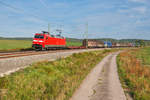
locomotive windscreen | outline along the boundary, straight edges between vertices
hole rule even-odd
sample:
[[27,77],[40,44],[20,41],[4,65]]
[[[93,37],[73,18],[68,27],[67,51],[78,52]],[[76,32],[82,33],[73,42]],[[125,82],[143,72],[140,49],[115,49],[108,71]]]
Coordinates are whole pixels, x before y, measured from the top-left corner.
[[44,39],[44,36],[42,35],[35,35],[34,39],[35,38]]

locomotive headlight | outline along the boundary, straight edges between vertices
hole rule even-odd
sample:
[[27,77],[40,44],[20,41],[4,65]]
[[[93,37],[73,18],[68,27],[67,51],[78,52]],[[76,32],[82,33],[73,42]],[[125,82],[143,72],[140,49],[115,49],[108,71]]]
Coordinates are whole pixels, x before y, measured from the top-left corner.
[[44,41],[40,41],[38,42],[42,42]]
[[37,40],[32,40],[35,42],[37,42]]

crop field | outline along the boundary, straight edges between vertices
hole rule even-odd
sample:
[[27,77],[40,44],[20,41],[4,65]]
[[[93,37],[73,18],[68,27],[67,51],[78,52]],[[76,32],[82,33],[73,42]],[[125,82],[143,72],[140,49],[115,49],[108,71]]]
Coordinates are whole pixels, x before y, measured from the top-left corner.
[[32,41],[28,40],[0,40],[0,50],[4,50],[2,51],[9,50],[17,50],[22,49],[31,48],[32,46]]
[[103,58],[110,53],[116,51],[115,49],[111,50],[106,50],[87,52],[75,54],[74,54],[66,58],[62,58],[55,61],[50,61],[52,62],[47,61],[39,62],[32,65],[26,68],[7,76],[0,78],[0,99],[3,100],[53,100],[68,100],[72,95],[72,94],[82,81],[87,75],[94,66],[99,63],[102,59]]
[[146,48],[141,48],[137,49],[129,50],[125,52],[123,52],[117,57],[118,69],[118,70],[120,77],[122,83],[125,91],[129,93],[133,98],[135,100],[150,100],[150,47],[144,47]]

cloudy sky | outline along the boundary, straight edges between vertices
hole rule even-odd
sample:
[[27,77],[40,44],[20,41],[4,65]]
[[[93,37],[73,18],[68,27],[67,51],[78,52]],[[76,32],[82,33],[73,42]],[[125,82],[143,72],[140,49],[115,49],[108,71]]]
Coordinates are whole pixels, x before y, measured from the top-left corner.
[[63,29],[63,35],[67,37],[83,38],[86,30],[86,25],[88,22],[88,37],[91,38],[117,38],[115,39],[133,38],[150,39],[150,0],[0,0],[0,37],[33,37],[35,32],[40,32],[43,30],[47,30],[48,23],[50,23],[52,34],[56,34],[55,29]]

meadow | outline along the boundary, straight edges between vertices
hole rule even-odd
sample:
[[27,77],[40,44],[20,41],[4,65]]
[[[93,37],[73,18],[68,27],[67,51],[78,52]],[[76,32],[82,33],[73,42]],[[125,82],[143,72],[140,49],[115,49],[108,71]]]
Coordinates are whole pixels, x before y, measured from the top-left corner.
[[17,50],[31,48],[32,46],[32,41],[28,40],[0,40],[0,51],[14,50]]
[[125,91],[125,92],[129,93],[134,100],[150,100],[150,47],[144,47],[146,48],[141,48],[129,50],[126,51],[121,53],[117,58],[118,70],[121,82],[122,82],[123,87]]
[[112,50],[104,50],[88,52],[74,54],[66,58],[61,58],[55,61],[44,61],[36,63],[33,64],[26,68],[7,76],[3,77],[0,78],[0,99],[3,100],[69,100],[73,93],[79,86],[82,81],[96,64],[97,64],[107,55],[112,52],[117,51],[114,49]]

